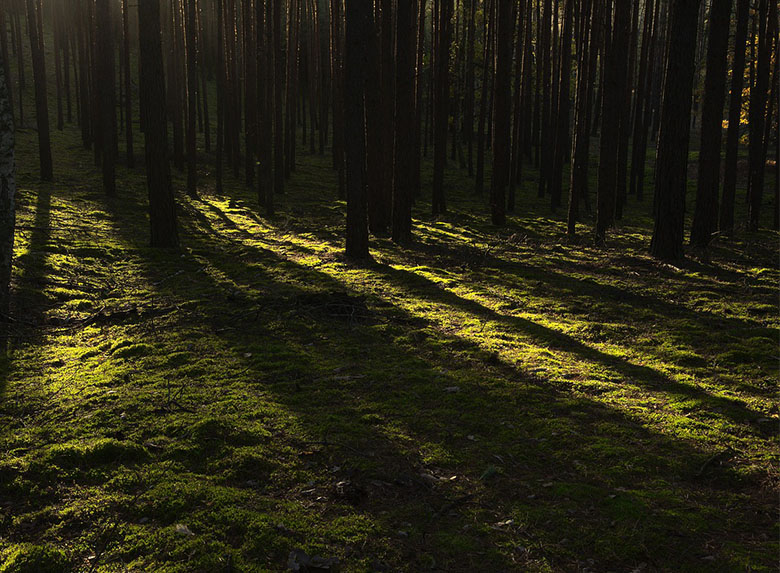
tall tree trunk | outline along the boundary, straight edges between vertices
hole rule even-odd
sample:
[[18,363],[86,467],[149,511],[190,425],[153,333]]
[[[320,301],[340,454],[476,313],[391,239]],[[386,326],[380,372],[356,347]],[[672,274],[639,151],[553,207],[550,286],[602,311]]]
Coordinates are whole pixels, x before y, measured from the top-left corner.
[[627,68],[627,53],[629,45],[630,7],[629,2],[616,2],[614,9],[614,22],[611,31],[604,31],[607,36],[605,57],[604,84],[602,88],[602,122],[600,140],[600,153],[598,173],[597,206],[595,241],[597,245],[605,245],[607,228],[614,223],[617,193],[620,120],[625,104],[625,92]]
[[579,217],[579,200],[587,191],[587,181],[589,154],[589,128],[587,120],[588,108],[588,86],[590,79],[590,70],[591,50],[596,48],[593,44],[593,27],[589,26],[592,6],[591,0],[582,0],[580,18],[580,27],[577,70],[574,125],[570,179],[569,204],[567,218],[567,235],[573,238],[576,234],[576,223]]
[[710,12],[710,23],[707,58],[707,65],[702,112],[697,194],[690,239],[692,245],[699,247],[706,247],[712,239],[717,228],[719,183],[721,156],[722,125],[725,96],[728,38],[732,0],[714,0]]
[[145,161],[149,203],[151,246],[161,248],[174,248],[178,246],[178,236],[176,220],[176,208],[172,189],[168,153],[165,83],[161,37],[159,0],[142,0],[138,5],[139,12],[140,76],[141,104],[144,108],[145,126]]
[[496,39],[496,77],[494,91],[493,168],[491,190],[491,220],[494,225],[503,226],[506,222],[506,192],[510,176],[510,163],[511,141],[510,137],[512,44],[514,25],[511,0],[498,0]]
[[130,60],[129,0],[122,0],[123,47],[122,51],[123,65],[125,125],[126,162],[128,168],[134,168],[133,116],[132,79]]
[[620,220],[622,216],[627,194],[628,158],[633,82],[635,63],[635,47],[638,22],[639,0],[624,0],[631,6],[631,20],[626,56],[626,71],[624,77],[622,106],[620,111],[618,133],[618,147],[616,177],[615,219]]
[[253,2],[261,2],[262,0],[246,0],[242,3],[243,11],[244,51],[245,121],[245,181],[248,186],[252,186],[254,182],[256,158],[256,149],[258,125],[257,63],[255,33],[259,35],[260,31],[255,29],[254,7]]
[[114,45],[112,32],[114,27],[111,12],[111,0],[97,0],[95,7],[97,61],[96,72],[96,85],[98,89],[99,121],[99,127],[101,134],[102,151],[100,155],[102,163],[103,187],[106,194],[112,196],[116,194],[115,155],[117,135],[116,130],[116,114]]
[[381,21],[379,4],[375,4],[372,16],[372,26],[367,36],[367,43],[364,47],[369,64],[366,70],[365,114],[366,118],[366,149],[367,161],[366,184],[370,232],[376,236],[382,236],[387,231],[387,211],[382,198],[384,183],[383,163],[387,150],[385,146],[384,119],[382,104],[382,81],[381,68],[382,64]]
[[42,35],[42,13],[40,1],[36,4],[35,0],[26,0],[27,15],[28,17],[34,80],[36,111],[36,120],[38,131],[38,142],[40,169],[40,176],[42,180],[50,182],[53,178],[53,170],[50,135],[47,87],[47,80],[45,68],[44,43]]
[[652,79],[652,45],[653,41],[652,34],[654,19],[654,3],[660,3],[661,0],[646,0],[641,49],[639,59],[639,75],[634,109],[631,157],[631,163],[629,175],[629,194],[634,195],[639,199],[640,194],[638,188],[644,177],[644,162],[641,155],[646,151],[643,145],[643,138],[646,143],[647,126],[645,120],[645,110],[649,105],[649,89]]
[[695,58],[699,0],[672,0],[670,18],[669,40],[664,82],[662,106],[657,147],[655,195],[656,214],[654,230],[650,251],[654,257],[667,260],[680,260],[683,256],[683,240],[687,175],[687,165],[692,95],[695,70]]
[[196,41],[197,35],[196,6],[196,0],[187,0],[187,9],[185,21],[186,31],[187,94],[187,194],[193,198],[197,198],[197,154],[196,139],[197,135],[196,126],[198,75],[198,50]]
[[15,197],[16,191],[14,149],[14,127],[13,108],[10,95],[11,91],[7,81],[6,71],[7,65],[7,52],[0,55],[3,60],[0,66],[0,324],[3,328],[0,332],[0,354],[4,355],[7,349],[8,341],[8,333],[7,326],[9,321],[10,299],[10,286],[14,246],[15,216]]
[[495,16],[494,18],[496,0],[486,0],[485,18],[487,19],[485,36],[483,66],[477,136],[477,161],[475,177],[475,193],[480,195],[483,191],[484,180],[485,126],[488,119],[488,102],[491,85],[493,54]]
[[416,28],[416,0],[398,0],[397,5],[396,46],[396,60],[395,137],[393,190],[392,237],[395,242],[402,244],[410,242],[412,238],[411,212],[415,163],[414,159],[415,147],[415,51],[416,40],[415,35],[407,32]]
[[284,52],[282,48],[282,14],[285,0],[270,0],[274,3],[273,21],[274,30],[273,41],[275,73],[274,118],[274,192],[280,194],[284,192],[285,176],[284,131],[284,91],[285,63]]
[[364,96],[366,80],[367,62],[365,48],[370,27],[371,9],[370,3],[363,0],[346,0],[345,17],[345,30],[346,38],[345,61],[344,122],[347,199],[346,256],[351,259],[364,259],[369,257],[368,240],[367,209],[365,179],[365,115]]
[[763,197],[763,187],[764,183],[766,150],[763,137],[766,118],[767,91],[769,83],[771,42],[769,20],[770,12],[768,4],[770,0],[759,0],[758,7],[758,39],[755,83],[750,92],[749,133],[749,149],[748,228],[752,231],[758,230],[760,223],[760,215]]
[[565,4],[560,57],[559,86],[558,108],[555,120],[556,127],[552,162],[551,185],[550,191],[551,201],[551,209],[554,213],[561,204],[563,171],[566,154],[570,152],[569,128],[570,106],[571,45],[572,41],[572,0],[564,0]]
[[436,24],[437,28],[436,41],[434,52],[435,85],[434,104],[434,156],[433,179],[432,210],[433,216],[447,211],[444,191],[444,171],[446,164],[446,153],[449,113],[449,57],[451,32],[452,0],[437,0],[438,7]]
[[5,80],[6,92],[9,105],[11,109],[11,120],[13,121],[14,106],[13,91],[12,87],[13,83],[10,68],[10,59],[8,45],[6,18],[6,7],[0,4],[0,58],[2,58],[2,64]]
[[465,66],[466,70],[465,77],[466,87],[464,97],[464,114],[463,118],[464,126],[464,137],[467,148],[467,165],[469,177],[473,176],[474,169],[473,160],[474,126],[475,104],[475,66],[474,57],[476,29],[476,12],[477,0],[466,0],[466,6],[469,14],[466,32],[467,36],[466,45]]
[[216,194],[221,195],[223,191],[223,158],[225,142],[225,127],[226,87],[224,51],[224,0],[216,0],[217,26],[217,87],[216,162],[215,168],[216,190]]

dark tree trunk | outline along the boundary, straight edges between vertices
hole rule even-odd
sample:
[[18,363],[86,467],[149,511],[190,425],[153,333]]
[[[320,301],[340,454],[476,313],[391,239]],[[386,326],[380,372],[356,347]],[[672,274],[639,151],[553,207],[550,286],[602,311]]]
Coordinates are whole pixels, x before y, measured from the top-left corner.
[[394,157],[392,238],[395,242],[403,244],[412,241],[411,218],[412,195],[415,176],[414,172],[415,166],[414,156],[415,150],[415,84],[414,80],[415,70],[415,35],[408,32],[415,29],[416,19],[415,0],[397,0],[396,52],[395,145]]
[[197,135],[196,126],[198,74],[197,70],[198,60],[196,37],[197,39],[196,0],[187,0],[187,9],[185,21],[186,33],[187,91],[187,190],[189,197],[197,198],[197,156],[196,139]]
[[466,4],[469,16],[466,26],[465,82],[463,123],[464,121],[464,137],[467,148],[467,165],[469,177],[473,176],[474,169],[473,158],[475,99],[475,67],[474,56],[476,29],[476,12],[477,0],[467,0]]
[[550,161],[551,144],[550,139],[551,130],[550,126],[551,104],[551,87],[552,65],[550,52],[551,42],[552,0],[544,0],[541,25],[540,40],[540,46],[537,57],[541,71],[540,81],[542,86],[542,96],[540,130],[540,168],[538,186],[538,197],[544,197],[547,187],[547,176],[549,172],[548,162]]
[[695,58],[699,0],[672,0],[670,18],[668,53],[665,72],[662,106],[657,147],[655,197],[656,213],[654,230],[650,251],[654,257],[667,260],[680,260],[683,256],[683,241],[688,151],[692,95],[695,70]]
[[493,168],[491,190],[491,220],[494,225],[503,226],[506,222],[506,192],[510,176],[510,159],[511,141],[510,136],[512,43],[514,26],[511,0],[498,0],[496,36],[496,77],[494,91]]
[[432,210],[433,216],[447,211],[444,191],[444,171],[446,164],[446,153],[449,115],[449,57],[451,32],[452,0],[437,0],[438,6],[436,25],[437,30],[434,54],[435,85],[434,104],[434,156],[433,179]]
[[[8,339],[7,325],[9,321],[10,299],[10,287],[14,246],[15,216],[15,201],[16,187],[15,176],[13,107],[11,103],[10,90],[5,71],[7,67],[7,52],[0,55],[3,60],[0,66],[0,329],[0,354],[4,355],[7,349]],[[4,27],[4,22],[0,22]]]
[[638,86],[634,108],[631,160],[629,176],[629,194],[636,196],[638,201],[643,197],[640,189],[643,185],[644,179],[644,156],[646,152],[647,130],[646,111],[650,106],[648,93],[652,82],[653,62],[653,33],[656,7],[662,0],[647,0],[645,4],[645,15],[640,56]]
[[174,248],[178,246],[178,236],[176,220],[176,209],[171,183],[170,168],[168,158],[167,128],[165,83],[161,37],[159,0],[142,0],[139,4],[139,37],[141,73],[140,77],[141,103],[144,107],[145,127],[145,158],[149,205],[151,236],[151,247]]
[[622,219],[623,211],[627,196],[628,156],[633,80],[635,65],[635,51],[639,6],[639,0],[624,0],[631,6],[631,21],[626,56],[626,72],[624,76],[623,93],[623,99],[619,117],[617,162],[616,177],[616,189],[615,218],[618,220]]
[[477,134],[477,161],[475,179],[475,193],[480,195],[483,191],[484,180],[485,126],[488,119],[488,100],[491,86],[493,51],[492,51],[495,20],[494,13],[495,0],[487,0],[485,16],[487,23],[485,41],[479,115]]
[[[245,0],[242,4],[243,10],[244,51],[245,121],[245,181],[248,186],[252,186],[254,182],[256,158],[256,149],[258,125],[257,63],[256,44],[255,35],[260,33],[255,27],[253,6],[252,1]],[[258,3],[262,0],[253,0]]]
[[285,63],[284,53],[282,47],[282,14],[285,0],[271,0],[273,4],[273,25],[274,29],[273,42],[275,73],[274,116],[274,192],[280,194],[284,192],[285,176],[284,130],[284,115],[283,111],[284,91]]
[[587,122],[588,106],[588,87],[590,75],[590,50],[596,47],[592,44],[593,36],[593,28],[589,26],[592,5],[590,0],[582,0],[580,18],[580,42],[578,54],[574,123],[570,180],[569,203],[567,218],[567,235],[573,238],[576,234],[576,223],[579,217],[579,200],[587,191],[587,183],[589,152],[589,127]]
[[770,0],[759,0],[758,19],[758,39],[755,83],[750,92],[749,135],[748,229],[752,231],[758,230],[760,223],[760,217],[763,195],[766,149],[764,142],[764,128],[766,120],[766,113],[767,93],[769,82],[771,42],[769,20],[770,12],[768,4]]
[[345,78],[344,121],[347,199],[346,256],[351,259],[364,259],[369,257],[368,241],[367,208],[365,178],[365,113],[364,98],[367,62],[365,48],[370,27],[371,9],[370,3],[363,0],[346,0],[345,19],[346,46],[345,53]]
[[384,183],[383,162],[388,150],[385,146],[384,119],[382,105],[382,90],[381,21],[378,4],[373,12],[372,26],[367,35],[367,43],[364,47],[369,64],[366,70],[365,110],[366,122],[366,148],[367,162],[366,185],[368,207],[369,229],[375,236],[384,235],[387,229],[387,210],[383,201]]
[[554,213],[561,204],[563,171],[566,154],[570,152],[569,128],[570,106],[571,45],[572,41],[572,22],[573,0],[565,0],[560,60],[558,109],[555,120],[556,127],[555,134],[555,143],[553,152],[550,195],[551,199],[551,209]]
[[597,245],[605,245],[607,228],[614,223],[617,195],[620,123],[621,118],[626,101],[625,93],[627,70],[627,55],[629,44],[630,6],[628,2],[618,1],[615,6],[613,29],[607,35],[605,59],[604,82],[602,89],[602,122],[600,140],[600,153],[598,173],[597,206],[595,241]]
[[122,0],[123,51],[122,51],[124,90],[125,134],[126,156],[127,168],[134,168],[133,115],[132,82],[132,77],[130,65],[130,45],[129,12],[129,4],[128,0]]
[[96,72],[96,84],[98,91],[100,141],[102,145],[100,156],[102,163],[103,187],[106,194],[112,196],[116,194],[115,155],[117,138],[116,129],[116,117],[114,44],[112,35],[113,25],[111,14],[111,0],[97,0],[95,9],[97,61]]
[[5,81],[6,92],[9,105],[11,109],[11,120],[13,120],[14,106],[13,91],[12,87],[13,83],[10,68],[10,59],[8,45],[6,18],[6,7],[0,4],[0,58],[2,58],[2,64]]
[[47,88],[47,80],[45,67],[44,44],[42,34],[42,21],[41,4],[36,5],[35,0],[26,0],[27,14],[28,18],[34,80],[36,111],[36,120],[38,131],[38,142],[40,169],[40,176],[42,180],[50,182],[53,178],[53,170],[50,135]]
[[699,247],[706,247],[712,239],[717,228],[719,183],[721,156],[722,125],[725,96],[728,38],[732,0],[714,0],[710,12],[710,23],[707,58],[707,64],[702,111],[697,195],[690,240],[692,245]]
[[226,105],[225,98],[226,87],[225,70],[225,65],[223,53],[224,47],[224,0],[216,0],[217,22],[217,99],[216,154],[215,176],[216,180],[216,194],[222,194],[223,190],[223,159],[225,139],[225,109]]
[[525,25],[525,0],[521,0],[520,4],[516,11],[517,40],[515,44],[514,59],[515,57],[514,68],[515,88],[512,97],[512,140],[507,202],[507,211],[513,212],[516,204],[516,188],[522,168],[522,160],[525,135],[523,102],[522,95],[525,88],[526,79],[523,72],[524,59],[523,54],[526,35],[531,32]]

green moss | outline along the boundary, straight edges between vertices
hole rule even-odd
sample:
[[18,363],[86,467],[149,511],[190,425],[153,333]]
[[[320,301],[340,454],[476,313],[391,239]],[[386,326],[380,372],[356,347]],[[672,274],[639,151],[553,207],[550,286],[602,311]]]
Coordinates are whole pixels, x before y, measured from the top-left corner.
[[62,550],[55,547],[26,544],[13,546],[10,550],[4,552],[0,566],[0,573],[65,573],[72,570],[70,561]]

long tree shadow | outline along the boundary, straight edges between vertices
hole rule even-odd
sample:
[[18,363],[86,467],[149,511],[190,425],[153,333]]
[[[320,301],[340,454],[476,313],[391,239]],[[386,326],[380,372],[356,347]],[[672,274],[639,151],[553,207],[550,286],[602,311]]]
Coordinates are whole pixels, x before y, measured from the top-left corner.
[[[365,412],[368,399],[382,413],[402,407],[410,412],[405,416],[400,416],[422,442],[437,427],[451,450],[462,446],[452,435],[452,426],[464,425],[462,432],[474,431],[488,436],[498,420],[515,420],[520,415],[544,427],[542,433],[557,428],[559,421],[584,438],[583,442],[604,440],[602,421],[610,420],[627,432],[629,443],[648,445],[650,450],[696,460],[697,467],[703,458],[686,443],[653,433],[618,411],[588,400],[577,400],[574,404],[566,393],[546,385],[512,385],[510,392],[515,400],[506,401],[500,392],[474,384],[459,399],[477,401],[490,415],[489,420],[464,419],[456,410],[446,409],[447,415],[431,423],[423,413],[434,409],[442,402],[441,394],[432,392],[430,378],[445,386],[458,380],[439,374],[443,364],[450,368],[475,368],[471,360],[461,363],[437,344],[419,344],[415,352],[422,356],[423,382],[417,376],[401,379],[404,398],[398,401],[388,397],[398,392],[398,383],[372,380],[370,384],[353,383],[330,396],[326,393],[317,393],[314,401],[283,391],[291,386],[288,379],[275,393],[276,397],[301,415],[311,428],[323,428],[323,420],[332,425],[334,416],[341,419],[336,425],[346,429]],[[425,282],[415,282],[420,278],[396,275],[390,280],[396,280],[404,287],[418,290],[421,298],[430,297],[431,288],[446,303],[529,332],[536,338],[567,351],[578,353],[585,359],[600,362],[626,375],[639,377],[644,383],[662,390],[700,395],[696,391],[672,382],[653,370],[630,364],[587,347],[563,335],[527,321],[513,322],[471,301],[464,301]],[[346,336],[343,323],[321,316],[313,331],[308,329],[298,336],[292,335],[295,348],[311,348],[312,363],[331,363],[339,344],[361,344],[380,353],[373,359],[387,365],[405,361],[409,349],[388,344],[382,336],[376,337],[366,328],[356,326],[357,336]],[[593,478],[572,470],[571,460],[584,452],[568,449],[564,440],[553,452],[523,444],[524,453],[516,452],[525,463],[520,479],[526,478],[545,467],[573,479],[593,484]],[[306,284],[328,291],[347,288],[345,284],[322,272],[299,268],[295,270],[297,280],[304,274]],[[404,332],[404,325],[419,322],[419,318],[393,307],[384,318]],[[457,336],[437,335],[441,339],[449,340],[461,347],[465,345],[479,362],[490,362],[490,356],[477,345],[465,342]],[[358,443],[360,447],[386,443],[387,437],[371,429],[360,429],[364,436]],[[674,470],[659,460],[667,454],[659,454],[654,471],[640,470],[646,480]],[[227,334],[232,345],[250,345],[252,325],[245,326],[241,335]],[[368,364],[349,364],[349,372],[362,373],[373,378],[378,375],[370,360]],[[240,248],[253,253],[252,262],[275,258],[267,251],[245,244]],[[263,304],[263,300],[240,294],[233,296],[238,304],[253,309]],[[401,451],[383,451],[383,465],[399,467],[391,458],[401,455]],[[516,379],[518,371],[510,365],[496,365],[507,379]],[[306,292],[285,282],[289,298],[295,299]],[[211,263],[228,275],[232,266],[215,258]],[[373,467],[368,477],[388,477]],[[319,335],[324,331],[326,339],[336,339],[335,343],[324,343]],[[291,266],[290,260],[277,261],[273,265]],[[219,322],[221,314],[212,310],[211,319]],[[296,371],[291,376],[306,378],[306,371]],[[506,448],[506,444],[490,443],[489,448]],[[563,419],[548,420],[551,410]],[[637,479],[632,471],[625,475],[621,479]],[[501,436],[509,442],[519,437]],[[381,267],[383,272],[394,273],[386,267]],[[550,515],[556,512],[547,504]],[[211,237],[219,237],[216,229]]]
[[[432,555],[440,568],[451,571],[512,570],[542,558],[556,568],[573,569],[587,555],[605,568],[648,562],[660,568],[701,564],[701,548],[714,536],[739,537],[749,524],[750,505],[742,500],[725,534],[708,522],[707,516],[721,513],[721,491],[740,482],[727,468],[712,468],[702,477],[696,474],[711,455],[686,441],[652,431],[617,408],[577,395],[496,359],[473,341],[439,331],[418,337],[427,320],[383,300],[381,296],[258,246],[247,232],[224,233],[230,217],[202,213],[194,202],[183,219],[183,242],[192,255],[165,255],[141,248],[138,230],[144,207],[131,196],[108,210],[124,244],[143,260],[140,268],[158,296],[187,304],[191,317],[181,316],[173,326],[197,331],[207,345],[220,340],[221,356],[235,356],[252,378],[237,413],[251,413],[254,401],[272,399],[300,419],[300,434],[272,438],[308,454],[318,476],[311,488],[324,501],[313,504],[300,493],[305,484],[294,481],[282,492],[260,492],[262,498],[285,497],[332,519],[352,513],[369,515],[397,561],[413,571],[428,567]],[[443,290],[423,277],[380,264],[365,269],[413,297],[451,307],[529,335],[536,341],[608,367],[662,391],[669,382],[658,373],[601,353],[545,326],[503,315]],[[204,416],[227,415],[223,395],[236,389],[213,386],[208,404],[195,405],[193,424]],[[342,293],[366,315],[355,320],[331,309],[332,293]],[[626,543],[619,551],[595,547],[608,527]],[[170,458],[196,474],[209,475],[203,459]],[[357,485],[359,499],[350,501],[334,490],[345,480]],[[211,460],[224,453],[207,447],[209,435],[197,449]],[[751,523],[762,531],[772,529],[763,516]],[[404,537],[396,533],[405,521],[415,525]],[[689,519],[679,520],[679,507],[691,513]],[[677,475],[671,492],[665,480]],[[517,525],[493,525],[511,518]],[[562,530],[573,541],[562,542]]]
[[[701,406],[713,409],[725,409],[735,421],[746,422],[760,418],[761,414],[747,407],[737,400],[715,395],[694,386],[680,383],[650,367],[634,364],[622,358],[608,354],[585,344],[573,337],[524,318],[502,314],[475,301],[460,297],[416,273],[386,265],[372,267],[401,288],[414,287],[418,296],[459,308],[481,319],[502,323],[514,331],[525,333],[541,344],[554,349],[575,354],[579,358],[605,366],[617,373],[628,382],[657,392],[668,392],[678,397],[696,399]],[[563,273],[557,273],[535,266],[528,266],[488,254],[482,254],[483,264],[492,269],[509,271],[511,276],[518,276],[525,280],[542,280],[548,288],[560,290],[559,298],[565,300],[575,296],[589,297],[595,300],[609,300],[625,309],[626,303],[639,312],[651,311],[673,318],[695,321],[705,329],[742,329],[757,328],[760,324],[691,310],[664,300],[599,282],[572,277]],[[453,266],[472,257],[465,257],[460,249],[454,257],[452,246],[416,244],[415,250],[427,251],[430,256],[446,254],[445,269],[448,261]],[[218,218],[231,229],[241,229],[235,221],[224,214]],[[511,289],[514,284],[491,273],[491,281],[504,282]],[[288,241],[289,248],[309,251],[298,245]],[[220,211],[215,206],[209,205],[210,211]],[[319,236],[322,230],[313,232]]]
[[573,354],[579,360],[585,360],[602,365],[618,373],[628,382],[653,390],[696,399],[706,406],[713,408],[725,408],[727,412],[737,420],[742,422],[757,419],[761,415],[738,401],[720,396],[714,396],[705,391],[690,385],[680,383],[650,367],[634,364],[620,357],[614,356],[587,345],[568,335],[521,317],[502,314],[475,301],[463,298],[448,290],[440,288],[436,283],[418,274],[386,265],[378,265],[374,268],[389,281],[401,287],[412,291],[418,296],[465,311],[476,317],[501,324],[510,331],[526,334],[539,344],[549,348]]

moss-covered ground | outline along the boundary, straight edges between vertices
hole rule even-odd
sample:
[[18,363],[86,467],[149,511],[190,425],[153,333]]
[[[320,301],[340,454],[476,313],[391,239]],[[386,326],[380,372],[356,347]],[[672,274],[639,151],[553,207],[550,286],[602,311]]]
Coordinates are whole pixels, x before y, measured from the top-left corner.
[[604,250],[590,246],[588,216],[578,244],[565,241],[563,214],[551,215],[545,201],[536,199],[532,171],[506,229],[490,227],[484,198],[472,196],[468,179],[455,168],[448,175],[449,214],[432,219],[424,196],[415,210],[415,244],[403,249],[384,239],[371,239],[373,262],[350,265],[341,255],[345,205],[335,199],[336,180],[326,158],[304,153],[273,218],[264,217],[251,190],[229,178],[223,197],[214,193],[213,173],[203,167],[199,201],[179,193],[182,250],[175,252],[149,250],[144,180],[140,172],[119,167],[119,198],[106,199],[91,157],[71,129],[54,133],[56,183],[38,183],[34,130],[19,131],[19,203],[11,348],[0,395],[0,572],[42,571],[252,572],[285,570],[292,549],[339,561],[342,571],[772,571],[778,566],[778,270],[776,233],[741,234],[674,267],[647,256],[651,227],[648,208],[633,201]]

